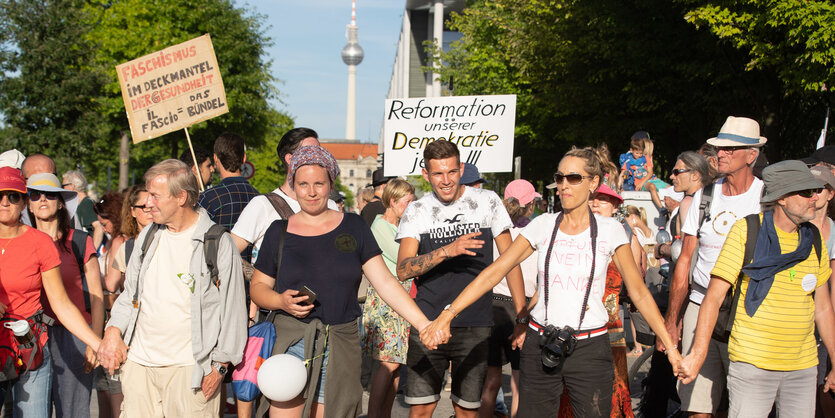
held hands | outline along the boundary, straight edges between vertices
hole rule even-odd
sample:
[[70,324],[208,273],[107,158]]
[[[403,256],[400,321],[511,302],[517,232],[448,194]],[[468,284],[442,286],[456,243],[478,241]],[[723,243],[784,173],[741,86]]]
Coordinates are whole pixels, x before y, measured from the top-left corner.
[[445,320],[440,316],[420,330],[420,338],[422,343],[431,350],[435,350],[441,344],[446,344],[451,336],[450,327],[450,322]]
[[115,327],[109,327],[105,332],[98,349],[97,355],[98,361],[111,375],[115,373],[126,360],[128,348],[124,343],[121,336],[121,331]]
[[677,349],[673,348],[674,349],[666,350],[667,357],[672,367],[673,374],[681,379],[682,373],[682,368],[681,364],[683,360],[681,355]]
[[[697,376],[705,360],[705,356],[701,356],[692,350],[680,363],[677,375],[679,379],[685,384],[691,383]],[[831,387],[835,388],[835,385]]]
[[475,256],[476,253],[469,250],[474,249],[479,249],[483,247],[485,242],[483,240],[475,239],[475,237],[480,236],[482,232],[475,232],[469,234],[463,235],[457,238],[453,243],[442,248],[446,255],[451,258],[461,255],[466,255]]
[[299,292],[298,290],[293,290],[289,289],[279,294],[280,298],[280,309],[297,318],[303,318],[309,315],[314,306],[313,304],[303,304],[310,296],[304,295],[296,297]]
[[85,356],[84,367],[85,373],[89,373],[99,365],[96,351],[92,347],[88,346],[86,347]]

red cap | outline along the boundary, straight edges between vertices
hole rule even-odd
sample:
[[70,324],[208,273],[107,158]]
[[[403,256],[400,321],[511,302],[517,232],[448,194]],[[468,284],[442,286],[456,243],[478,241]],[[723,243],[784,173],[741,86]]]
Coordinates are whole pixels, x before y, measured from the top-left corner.
[[26,183],[23,177],[18,169],[11,167],[0,167],[0,191],[9,190],[17,191],[24,194],[27,192]]
[[603,183],[598,188],[595,195],[599,195],[601,194],[610,196],[614,198],[619,202],[618,205],[623,204],[623,198],[612,189],[607,184]]

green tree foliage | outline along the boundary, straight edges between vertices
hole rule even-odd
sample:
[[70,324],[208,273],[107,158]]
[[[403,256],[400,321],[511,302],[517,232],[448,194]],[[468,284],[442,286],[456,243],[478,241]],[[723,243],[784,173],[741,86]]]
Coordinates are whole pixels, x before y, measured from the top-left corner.
[[[269,100],[277,98],[276,80],[270,73],[265,51],[271,40],[264,35],[263,17],[234,5],[231,0],[206,0],[199,3],[183,0],[9,0],[0,3],[0,38],[3,48],[0,52],[0,110],[5,124],[0,139],[4,147],[16,146],[26,153],[40,151],[57,158],[61,171],[80,164],[92,179],[104,180],[108,165],[117,173],[120,136],[129,128],[115,70],[116,65],[207,33],[211,36],[225,87],[229,113],[192,126],[188,129],[194,144],[210,150],[216,137],[227,130],[242,135],[251,149],[259,149],[270,139],[280,136],[293,122],[290,118],[270,107]],[[130,168],[137,180],[149,166],[165,158],[178,157],[187,146],[184,131],[179,131],[131,146]]]
[[92,64],[95,49],[92,43],[84,39],[85,21],[89,20],[80,0],[59,0],[37,1],[9,0],[0,3],[0,111],[5,125],[0,145],[3,149],[16,148],[25,153],[40,152],[53,156],[64,167],[102,151],[102,144],[96,140],[104,136],[107,127],[101,113],[103,105],[100,99],[101,88],[106,82],[106,75]]
[[525,178],[547,182],[561,155],[570,147],[608,143],[614,159],[628,148],[628,137],[638,129],[648,130],[655,140],[656,168],[669,168],[678,152],[696,148],[716,133],[728,115],[747,116],[759,120],[771,145],[767,151],[772,159],[809,152],[822,123],[824,97],[819,94],[791,94],[783,89],[775,71],[769,68],[750,68],[748,55],[684,20],[688,5],[664,0],[564,0],[481,0],[452,18],[452,28],[464,35],[442,58],[442,77],[452,82],[453,94],[517,94],[517,120],[515,154],[523,156],[522,174]]
[[835,3],[829,0],[780,0],[760,1],[756,0],[708,1],[682,0],[693,8],[684,17],[698,27],[705,27],[713,34],[747,53],[749,57],[747,68],[773,68],[779,75],[787,89],[820,91],[826,84],[835,86]]

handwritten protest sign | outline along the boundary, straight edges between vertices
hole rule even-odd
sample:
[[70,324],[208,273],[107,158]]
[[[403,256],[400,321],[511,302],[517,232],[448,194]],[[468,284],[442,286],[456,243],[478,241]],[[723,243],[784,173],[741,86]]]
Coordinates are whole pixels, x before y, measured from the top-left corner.
[[386,101],[383,147],[384,159],[384,175],[392,176],[419,175],[424,166],[423,152],[427,144],[435,140],[449,140],[457,145],[461,154],[461,161],[475,164],[481,172],[507,172],[512,170],[516,99],[516,95],[496,95],[492,96],[462,96],[423,98],[390,99]]
[[220,115],[229,112],[222,79],[210,36],[207,34],[116,66],[118,77],[134,143],[139,143]]

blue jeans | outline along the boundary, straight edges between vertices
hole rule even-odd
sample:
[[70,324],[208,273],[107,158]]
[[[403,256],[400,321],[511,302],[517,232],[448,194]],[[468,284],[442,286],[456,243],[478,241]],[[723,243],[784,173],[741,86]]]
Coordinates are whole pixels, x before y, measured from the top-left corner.
[[[325,350],[320,375],[318,378],[317,389],[317,397],[316,402],[322,404],[325,402],[325,379],[329,356],[329,345]],[[305,362],[304,352],[305,350],[304,338],[288,348],[286,354],[291,355]],[[317,343],[321,343],[319,340]]]
[[62,326],[56,325],[48,327],[49,336],[48,345],[52,354],[53,372],[53,384],[52,399],[56,416],[89,416],[89,409],[93,383],[93,372],[87,373],[84,368],[86,349],[87,345]]
[[20,377],[12,386],[13,417],[17,418],[50,418],[50,408],[53,367],[50,351],[47,344],[43,349],[43,363],[39,368],[25,372]]

